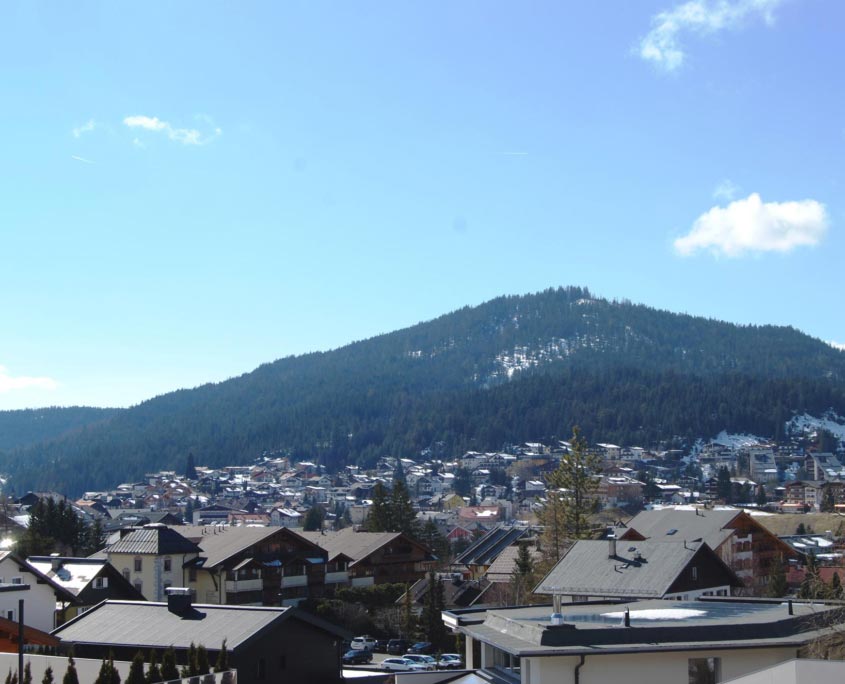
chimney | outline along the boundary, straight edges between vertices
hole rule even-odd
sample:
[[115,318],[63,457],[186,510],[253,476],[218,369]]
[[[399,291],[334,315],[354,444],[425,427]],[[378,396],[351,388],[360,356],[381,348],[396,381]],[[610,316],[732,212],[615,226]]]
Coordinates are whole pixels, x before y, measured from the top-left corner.
[[185,587],[167,587],[165,591],[167,598],[168,611],[182,617],[191,610],[191,592],[189,588]]
[[62,562],[60,558],[59,553],[50,553],[51,564],[51,568],[53,572],[57,571],[62,567]]
[[616,537],[615,532],[612,527],[608,527],[609,558],[615,558],[617,554],[617,541]]

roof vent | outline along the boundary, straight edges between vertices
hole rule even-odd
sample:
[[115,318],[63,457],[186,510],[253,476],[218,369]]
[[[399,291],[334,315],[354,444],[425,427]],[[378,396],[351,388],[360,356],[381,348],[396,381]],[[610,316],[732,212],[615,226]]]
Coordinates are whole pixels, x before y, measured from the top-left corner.
[[190,611],[192,606],[191,593],[190,589],[186,587],[167,587],[165,591],[167,598],[168,611],[180,616],[183,616]]
[[559,626],[564,624],[564,617],[562,613],[552,613],[550,620],[552,626]]

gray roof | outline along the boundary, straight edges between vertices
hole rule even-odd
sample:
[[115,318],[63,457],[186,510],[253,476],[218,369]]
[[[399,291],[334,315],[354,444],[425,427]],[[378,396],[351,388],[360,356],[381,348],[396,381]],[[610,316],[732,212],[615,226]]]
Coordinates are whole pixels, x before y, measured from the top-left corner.
[[[713,561],[723,565],[705,544],[700,543],[635,541],[617,541],[617,555],[609,557],[609,541],[580,540],[576,542],[568,552],[538,585],[534,592],[538,594],[548,594],[634,598],[662,598],[702,548],[707,555],[714,556]],[[727,576],[736,581],[732,572],[725,568]]]
[[[718,509],[696,510],[669,508],[642,511],[627,523],[627,528],[634,530],[651,541],[686,541],[703,540],[712,549],[718,549],[733,533],[733,529],[726,528],[742,511],[738,509]],[[626,530],[617,530],[617,536],[622,536]]]
[[193,611],[185,618],[169,611],[166,603],[139,601],[109,601],[102,603],[53,631],[62,641],[76,643],[95,643],[113,647],[126,646],[149,648],[166,648],[171,645],[177,648],[188,648],[191,642],[216,650],[225,638],[230,649],[235,649],[258,632],[285,618],[290,608],[274,608],[196,604]]
[[158,524],[151,524],[139,529],[132,531],[107,549],[108,554],[118,553],[144,555],[144,554],[159,555],[190,553],[199,553],[199,547],[171,528]]
[[[201,557],[205,559],[202,567],[207,568],[216,566],[275,535],[291,537],[300,542],[304,550],[315,544],[302,535],[282,527],[251,527],[245,526],[235,527],[210,525],[208,526],[174,526],[169,528],[199,546],[201,550]],[[321,549],[313,549],[318,555]]]
[[328,551],[330,561],[340,555],[344,555],[355,563],[362,560],[382,547],[403,534],[396,532],[357,532],[350,527],[334,532],[301,532],[302,536]]
[[[504,549],[492,563],[485,574],[486,579],[492,582],[510,582],[516,567],[516,562],[519,551],[519,545],[512,545]],[[531,558],[535,564],[541,560],[542,556],[536,549],[532,548],[529,551]]]
[[470,546],[459,556],[455,559],[454,563],[460,565],[490,565],[501,552],[529,532],[531,528],[525,527],[498,525]]

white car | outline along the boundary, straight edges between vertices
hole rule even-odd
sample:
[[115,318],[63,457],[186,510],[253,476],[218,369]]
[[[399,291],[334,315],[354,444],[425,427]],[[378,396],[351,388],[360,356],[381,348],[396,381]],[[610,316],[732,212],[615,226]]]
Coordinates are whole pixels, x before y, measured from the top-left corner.
[[463,669],[463,660],[462,655],[450,653],[441,654],[441,657],[437,664],[439,669]]
[[351,649],[359,650],[366,649],[372,651],[375,649],[376,642],[375,638],[371,637],[368,635],[353,637],[350,646]]
[[384,659],[380,664],[381,668],[387,671],[408,671],[412,669],[411,663],[404,658],[398,657]]
[[420,666],[420,669],[429,670],[436,670],[437,666],[437,661],[432,656],[417,654],[406,654],[403,658]]

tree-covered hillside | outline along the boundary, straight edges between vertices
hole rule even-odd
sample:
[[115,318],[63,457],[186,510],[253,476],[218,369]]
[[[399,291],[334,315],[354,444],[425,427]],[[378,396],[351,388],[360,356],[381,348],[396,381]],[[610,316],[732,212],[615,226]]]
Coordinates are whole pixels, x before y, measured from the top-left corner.
[[199,463],[214,466],[249,461],[266,450],[287,450],[295,456],[317,459],[334,469],[348,462],[369,463],[382,454],[414,455],[426,447],[450,453],[463,448],[492,449],[523,440],[568,436],[574,423],[581,425],[586,438],[642,445],[664,437],[709,435],[727,429],[775,436],[793,411],[819,413],[831,407],[845,414],[845,354],[792,328],[741,326],[595,298],[584,288],[565,288],[532,295],[503,297],[398,331],[331,351],[281,359],[226,382],[170,393],[119,413],[103,424],[85,427],[76,434],[6,453],[0,460],[0,470],[11,475],[14,489],[55,488],[74,493],[138,477],[152,469],[180,467],[191,450]]
[[109,409],[86,407],[51,407],[42,409],[32,409],[12,411],[0,411],[0,451],[17,449],[42,442],[76,430],[86,425],[91,425],[110,418],[119,412],[119,409]]

